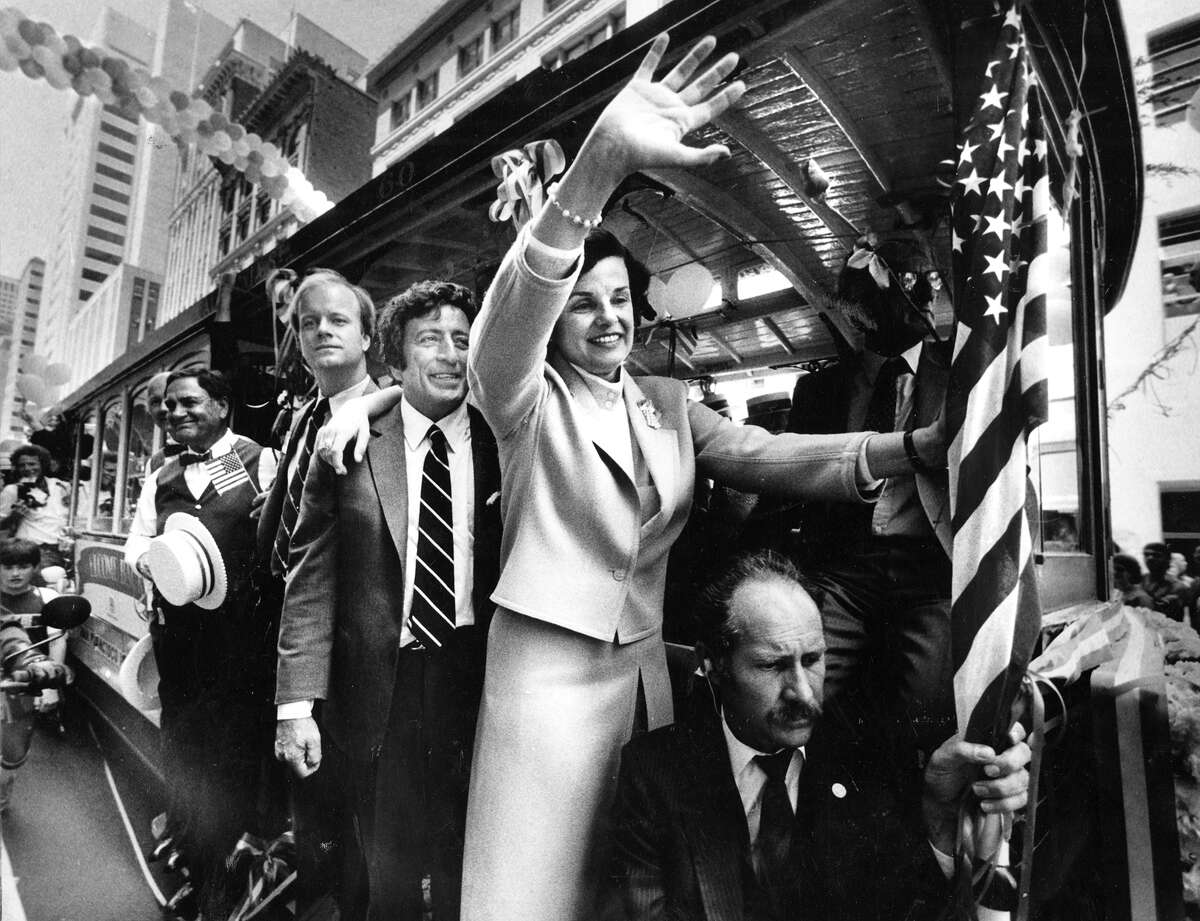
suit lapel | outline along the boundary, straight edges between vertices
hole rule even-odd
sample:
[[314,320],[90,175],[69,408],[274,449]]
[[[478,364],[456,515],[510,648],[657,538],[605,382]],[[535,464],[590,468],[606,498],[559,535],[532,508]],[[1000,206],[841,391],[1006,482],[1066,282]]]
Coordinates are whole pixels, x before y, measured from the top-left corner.
[[[632,377],[623,372],[625,382],[624,397],[632,433],[643,455],[653,484],[658,491],[662,520],[668,520],[673,512],[673,498],[677,493],[678,468],[679,464],[677,431],[666,427],[663,415],[646,396],[640,387]],[[655,419],[660,427],[651,429],[649,418]]]
[[741,921],[744,913],[744,866],[749,853],[749,838],[740,798],[730,768],[728,755],[719,723],[713,714],[708,713],[709,701],[692,699],[691,703],[701,710],[689,716],[686,738],[694,753],[684,761],[692,767],[692,775],[687,782],[687,805],[684,821],[685,834],[692,843],[696,876],[705,910],[705,918],[711,921]]
[[408,509],[406,455],[401,411],[398,404],[393,410],[376,422],[366,456],[366,460],[373,480],[382,511],[401,563],[406,559],[408,520]]

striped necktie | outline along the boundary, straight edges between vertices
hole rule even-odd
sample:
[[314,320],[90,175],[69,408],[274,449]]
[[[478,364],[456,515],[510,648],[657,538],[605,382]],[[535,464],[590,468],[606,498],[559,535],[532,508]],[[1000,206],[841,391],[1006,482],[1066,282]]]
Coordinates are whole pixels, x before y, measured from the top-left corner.
[[430,447],[424,460],[418,520],[418,536],[409,627],[415,638],[426,646],[441,648],[450,637],[455,627],[453,518],[450,473],[445,435],[437,425],[431,425],[428,434]]
[[271,562],[271,573],[279,578],[285,576],[288,568],[288,557],[293,532],[298,516],[306,476],[309,468],[318,430],[325,420],[329,409],[329,399],[321,399],[313,404],[301,428],[297,431],[293,444],[299,444],[295,469],[288,483],[287,493],[284,499]]

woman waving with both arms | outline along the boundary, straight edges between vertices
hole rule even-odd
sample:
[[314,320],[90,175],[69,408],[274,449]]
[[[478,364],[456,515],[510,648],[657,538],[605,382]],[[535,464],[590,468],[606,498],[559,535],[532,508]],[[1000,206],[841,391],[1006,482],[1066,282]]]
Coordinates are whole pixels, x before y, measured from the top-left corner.
[[[669,43],[665,35],[657,37],[633,78],[605,108],[544,209],[523,229],[503,261],[472,330],[468,372],[471,395],[497,436],[503,478],[501,576],[493,598],[498,607],[490,632],[467,820],[462,916],[467,921],[566,921],[587,917],[594,906],[603,818],[612,800],[621,748],[636,726],[656,727],[672,721],[671,697],[661,633],[667,555],[688,517],[697,474],[748,492],[869,502],[880,478],[912,470],[899,434],[772,435],[757,427],[736,425],[688,398],[685,382],[629,375],[623,364],[633,345],[636,299],[644,296],[645,279],[619,240],[597,228],[603,207],[624,177],[647,168],[702,168],[730,155],[725,146],[689,147],[681,139],[737,102],[746,87],[728,79],[739,59],[730,53],[702,71],[717,42],[704,37],[659,81],[653,75]],[[322,436],[325,457],[337,467],[347,431],[364,436],[363,410],[378,410],[399,396],[385,391],[368,398]],[[938,431],[916,430],[915,445],[926,464],[940,463],[944,453]]]

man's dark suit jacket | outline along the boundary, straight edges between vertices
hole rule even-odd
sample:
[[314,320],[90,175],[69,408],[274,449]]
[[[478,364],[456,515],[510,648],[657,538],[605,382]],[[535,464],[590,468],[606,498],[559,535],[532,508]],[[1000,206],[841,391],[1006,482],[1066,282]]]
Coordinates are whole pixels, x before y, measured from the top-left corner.
[[[834,366],[798,378],[786,431],[816,434],[850,431],[850,407],[856,376],[861,368],[860,356],[854,355]],[[942,408],[948,382],[950,357],[949,343],[926,343],[922,351],[915,381],[913,414],[908,427],[915,428],[931,424]],[[926,514],[944,546],[948,546],[950,535],[947,471],[940,470],[917,476],[918,493]],[[846,520],[847,506],[839,503],[807,503],[802,507],[798,522],[801,541],[819,547],[829,535],[839,533]]]
[[[623,750],[615,809],[610,886],[606,918],[705,921],[758,921],[746,908],[746,884],[752,877],[748,832],[720,721],[708,690],[702,686],[693,693],[681,721],[634,739]],[[861,734],[863,726],[852,723],[840,709],[829,706],[808,746],[799,785],[794,851],[802,921],[896,921],[932,918],[948,905],[949,889],[925,838],[917,804],[902,808],[894,761]]]
[[[400,404],[375,422],[364,463],[348,465],[347,475],[339,478],[327,464],[315,460],[309,468],[299,518],[293,535],[280,636],[276,703],[308,699],[324,700],[323,727],[341,751],[359,764],[378,756],[382,746],[393,695],[402,621],[408,516],[406,458]],[[482,686],[484,646],[493,606],[489,599],[498,577],[500,528],[499,471],[495,440],[479,413],[469,407],[475,490],[473,610],[477,629],[456,632],[455,642],[442,651],[457,677],[445,691],[461,701],[464,720],[460,725],[445,727],[444,742],[468,753],[473,740],[475,712]]]

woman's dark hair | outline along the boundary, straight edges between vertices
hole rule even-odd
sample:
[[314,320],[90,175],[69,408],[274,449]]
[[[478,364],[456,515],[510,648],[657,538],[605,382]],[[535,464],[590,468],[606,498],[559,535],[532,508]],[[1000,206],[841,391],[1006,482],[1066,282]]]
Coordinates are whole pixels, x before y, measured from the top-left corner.
[[617,257],[624,261],[630,281],[630,291],[635,317],[635,326],[640,325],[642,318],[649,320],[655,318],[656,314],[648,300],[648,288],[651,275],[646,266],[631,253],[614,234],[606,230],[597,228],[589,231],[584,239],[581,275],[589,271],[601,260],[611,257]]
[[1114,571],[1123,573],[1131,585],[1141,584],[1144,575],[1139,561],[1133,556],[1121,553],[1113,555],[1112,562]]
[[7,538],[0,541],[0,565],[21,566],[28,565],[37,566],[40,562],[40,551],[38,545],[29,540],[18,538]]
[[384,361],[389,366],[402,369],[404,365],[403,352],[405,330],[411,320],[428,315],[443,306],[455,307],[463,311],[469,323],[473,322],[477,311],[474,298],[470,290],[463,285],[439,280],[425,280],[412,285],[386,302],[381,310],[378,325],[380,351]]
[[694,611],[695,626],[697,641],[716,662],[726,659],[736,646],[739,636],[739,625],[732,619],[730,607],[733,595],[742,584],[753,579],[778,579],[797,584],[812,598],[819,610],[824,602],[824,592],[810,583],[789,559],[772,550],[759,550],[738,555],[718,571],[700,590]]
[[19,458],[26,456],[35,457],[41,465],[43,475],[50,475],[53,460],[51,453],[45,448],[36,444],[23,444],[14,449],[10,456],[10,463],[15,471]]

